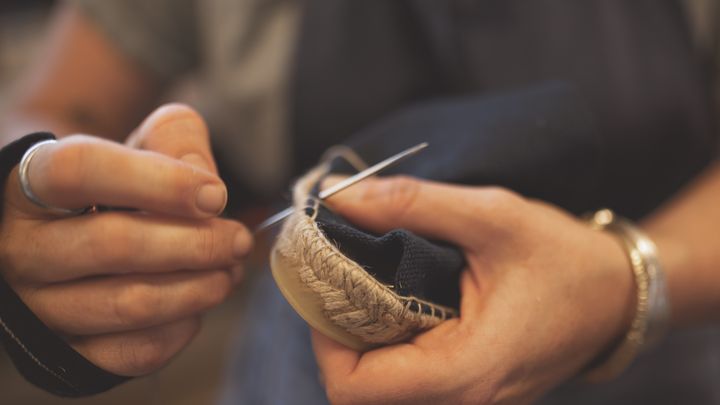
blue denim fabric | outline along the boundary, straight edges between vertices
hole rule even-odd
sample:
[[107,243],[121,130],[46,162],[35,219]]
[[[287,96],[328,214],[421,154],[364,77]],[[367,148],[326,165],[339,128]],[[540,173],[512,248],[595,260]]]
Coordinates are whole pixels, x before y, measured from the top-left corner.
[[285,405],[289,404],[304,405],[322,405],[327,403],[324,391],[319,382],[318,370],[311,347],[309,328],[284,299],[274,282],[268,269],[255,280],[245,315],[238,326],[238,334],[234,342],[225,382],[219,403],[223,405]]
[[[275,286],[268,271],[257,280],[248,307],[247,315],[240,324],[221,399],[219,405],[322,405],[328,403],[318,379],[318,369],[312,351],[308,327],[286,302]],[[673,334],[660,346],[642,356],[621,378],[606,384],[591,385],[576,381],[568,382],[541,400],[538,405],[629,405],[650,404],[657,405],[700,404],[705,405],[720,404],[720,327],[707,327]]]

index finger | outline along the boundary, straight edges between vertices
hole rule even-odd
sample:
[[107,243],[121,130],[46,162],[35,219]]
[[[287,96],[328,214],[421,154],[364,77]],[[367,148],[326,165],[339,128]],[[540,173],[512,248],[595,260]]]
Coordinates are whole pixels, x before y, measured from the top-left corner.
[[[96,205],[131,208],[145,211],[194,218],[204,218],[219,214],[224,208],[227,197],[225,186],[219,177],[214,174],[158,153],[133,150],[116,143],[92,137],[76,135],[54,144],[41,146],[29,164],[28,177],[32,191],[43,202],[51,206],[73,209]],[[10,198],[14,198],[15,205],[27,212],[36,212],[37,208],[22,195],[16,176],[12,176],[10,181],[15,183]]]
[[216,174],[217,170],[212,153],[208,129],[202,116],[189,106],[177,103],[173,103],[162,106],[149,115],[130,137],[129,145],[141,149],[154,151],[180,160]]

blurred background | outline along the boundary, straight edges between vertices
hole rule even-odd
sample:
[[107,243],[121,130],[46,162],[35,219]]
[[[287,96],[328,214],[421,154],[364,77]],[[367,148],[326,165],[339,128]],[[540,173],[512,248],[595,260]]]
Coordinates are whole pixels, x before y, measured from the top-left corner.
[[0,96],[2,100],[7,93],[9,83],[21,72],[23,67],[28,63],[41,39],[45,24],[54,1],[48,0],[5,0],[0,3]]
[[[167,368],[149,377],[134,380],[106,393],[90,398],[78,400],[64,400],[45,393],[27,383],[15,370],[4,351],[0,349],[0,405],[47,405],[72,403],[86,405],[99,404],[108,405],[133,403],[138,405],[153,404],[212,404],[216,400],[227,357],[227,350],[243,306],[243,291],[238,291],[233,297],[220,307],[207,314],[204,327],[193,343],[174,360]],[[1,0],[0,5],[0,105],[12,90],[11,83],[32,60],[41,41],[54,1],[48,0]]]

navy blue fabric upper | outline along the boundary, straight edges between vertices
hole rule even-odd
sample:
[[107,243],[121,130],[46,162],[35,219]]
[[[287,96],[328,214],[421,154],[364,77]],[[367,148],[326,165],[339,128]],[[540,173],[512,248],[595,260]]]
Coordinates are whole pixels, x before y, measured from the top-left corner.
[[[367,161],[378,161],[415,141],[433,134],[433,149],[444,148],[438,171],[417,166],[420,159],[429,166],[434,159],[424,156],[412,161],[402,169],[405,173],[473,184],[490,183],[510,187],[523,194],[543,198],[576,213],[606,205],[631,218],[639,218],[651,211],[708,163],[715,150],[714,114],[709,66],[700,60],[693,45],[679,0],[543,0],[525,1],[491,0],[409,0],[387,1],[314,0],[304,3],[303,24],[293,69],[292,112],[298,171],[314,165],[324,149],[347,139],[352,134],[374,139],[362,146]],[[586,113],[575,118],[572,106],[560,106],[547,128],[539,118],[533,131],[528,126],[535,115],[541,116],[563,104],[553,92],[544,92],[548,106],[543,106],[543,96],[535,94],[533,103],[523,102],[521,97],[494,105],[471,102],[468,98],[528,90],[551,81],[560,81],[574,90],[574,97],[593,118],[598,144],[596,150],[552,163],[553,156],[577,152],[591,129],[585,127]],[[474,177],[465,176],[465,166],[469,157],[477,165]],[[493,115],[520,118],[520,125],[506,119],[492,120]],[[581,131],[559,135],[555,128]],[[379,121],[386,121],[386,132],[376,128]]]
[[[347,142],[369,163],[373,163],[421,142],[429,142],[430,146],[419,154],[387,170],[386,174],[405,173],[428,179],[468,184],[490,184],[499,182],[512,188],[520,188],[536,197],[554,201],[577,210],[588,210],[595,202],[602,150],[597,131],[589,113],[575,91],[566,84],[550,83],[525,90],[496,96],[473,97],[424,103],[409,107],[371,127]],[[331,241],[345,254],[366,268],[368,272],[403,296],[412,296],[459,309],[459,276],[465,264],[462,252],[442,242],[427,240],[404,229],[396,229],[384,235],[374,235],[346,222],[322,206],[317,219],[318,224]],[[332,163],[332,172],[352,174],[353,170],[340,158]]]

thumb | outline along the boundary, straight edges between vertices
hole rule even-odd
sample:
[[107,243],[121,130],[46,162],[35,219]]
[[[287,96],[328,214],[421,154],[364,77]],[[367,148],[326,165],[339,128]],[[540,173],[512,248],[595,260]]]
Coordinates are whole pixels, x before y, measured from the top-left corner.
[[[481,221],[482,212],[477,209],[477,194],[480,189],[433,182],[400,176],[401,177],[376,178],[364,180],[326,199],[327,204],[338,213],[354,223],[374,232],[383,233],[395,228],[404,228],[419,234],[463,245],[467,242],[466,233],[479,231],[475,225]],[[343,178],[332,176],[323,182],[322,187],[326,188]]]
[[361,357],[361,353],[345,346],[324,335],[316,330],[311,328],[312,347],[315,353],[319,369],[323,376],[328,375],[333,376],[337,374],[344,375],[350,374],[355,368]]
[[130,137],[128,141],[129,146],[141,149],[157,152],[183,161],[201,169],[217,174],[217,170],[211,149],[208,129],[201,115],[187,105],[174,103],[162,106],[149,115]]

